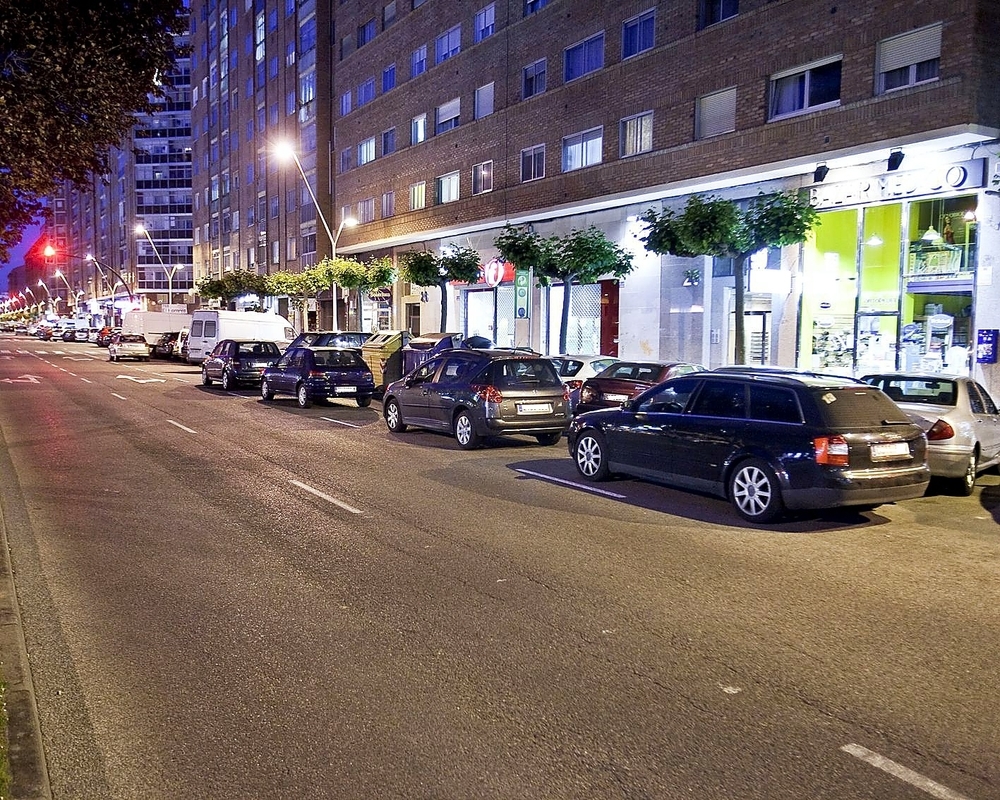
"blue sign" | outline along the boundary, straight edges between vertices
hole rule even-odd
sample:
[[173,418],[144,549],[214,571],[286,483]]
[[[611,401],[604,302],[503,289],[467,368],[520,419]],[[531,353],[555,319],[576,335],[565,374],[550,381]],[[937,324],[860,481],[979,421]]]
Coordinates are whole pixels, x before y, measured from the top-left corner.
[[979,329],[977,333],[977,344],[976,359],[977,363],[986,364],[997,363],[998,357],[997,349],[1000,338],[1000,330],[996,329]]

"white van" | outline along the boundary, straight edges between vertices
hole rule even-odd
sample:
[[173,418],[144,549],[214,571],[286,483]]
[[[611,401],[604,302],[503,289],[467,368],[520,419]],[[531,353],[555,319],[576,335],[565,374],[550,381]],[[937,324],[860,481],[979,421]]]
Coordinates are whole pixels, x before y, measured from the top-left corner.
[[217,343],[224,339],[249,339],[275,342],[283,351],[296,335],[291,323],[284,317],[271,313],[249,312],[204,309],[194,311],[191,319],[186,358],[187,363],[200,364],[209,356]]

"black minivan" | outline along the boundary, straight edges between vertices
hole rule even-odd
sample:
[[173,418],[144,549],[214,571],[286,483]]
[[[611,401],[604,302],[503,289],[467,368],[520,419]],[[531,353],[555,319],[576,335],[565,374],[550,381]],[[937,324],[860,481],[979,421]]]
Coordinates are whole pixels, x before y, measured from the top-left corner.
[[924,433],[881,391],[846,378],[802,373],[717,373],[702,372],[665,381],[617,408],[585,413],[575,418],[568,431],[569,451],[581,476],[599,481],[617,473],[725,496],[745,520],[761,523],[773,521],[787,509],[824,509],[845,506],[868,507],[922,496],[929,480]]

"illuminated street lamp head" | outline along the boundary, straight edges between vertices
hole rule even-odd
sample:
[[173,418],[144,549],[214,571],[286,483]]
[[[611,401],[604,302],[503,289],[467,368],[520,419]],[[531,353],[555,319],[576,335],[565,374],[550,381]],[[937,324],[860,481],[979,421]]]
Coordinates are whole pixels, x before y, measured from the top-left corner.
[[145,235],[147,232],[143,224],[136,224],[134,230],[137,235]]
[[55,249],[50,245],[46,245],[43,251],[43,255],[48,258],[50,258],[55,255]]
[[293,147],[288,141],[280,141],[273,146],[273,152],[278,159],[286,162],[288,161],[297,160],[297,156]]

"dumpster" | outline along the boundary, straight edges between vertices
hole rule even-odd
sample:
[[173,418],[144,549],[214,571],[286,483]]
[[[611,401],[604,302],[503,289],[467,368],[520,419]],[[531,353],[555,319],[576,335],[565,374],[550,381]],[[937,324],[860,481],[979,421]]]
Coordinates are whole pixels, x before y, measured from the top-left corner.
[[402,330],[375,331],[362,347],[362,355],[372,371],[376,388],[376,395],[381,396],[387,384],[403,376],[403,348],[409,343],[411,335],[409,331]]
[[403,374],[407,374],[434,355],[448,349],[462,347],[463,333],[429,333],[412,338],[408,345],[402,347],[403,357]]

